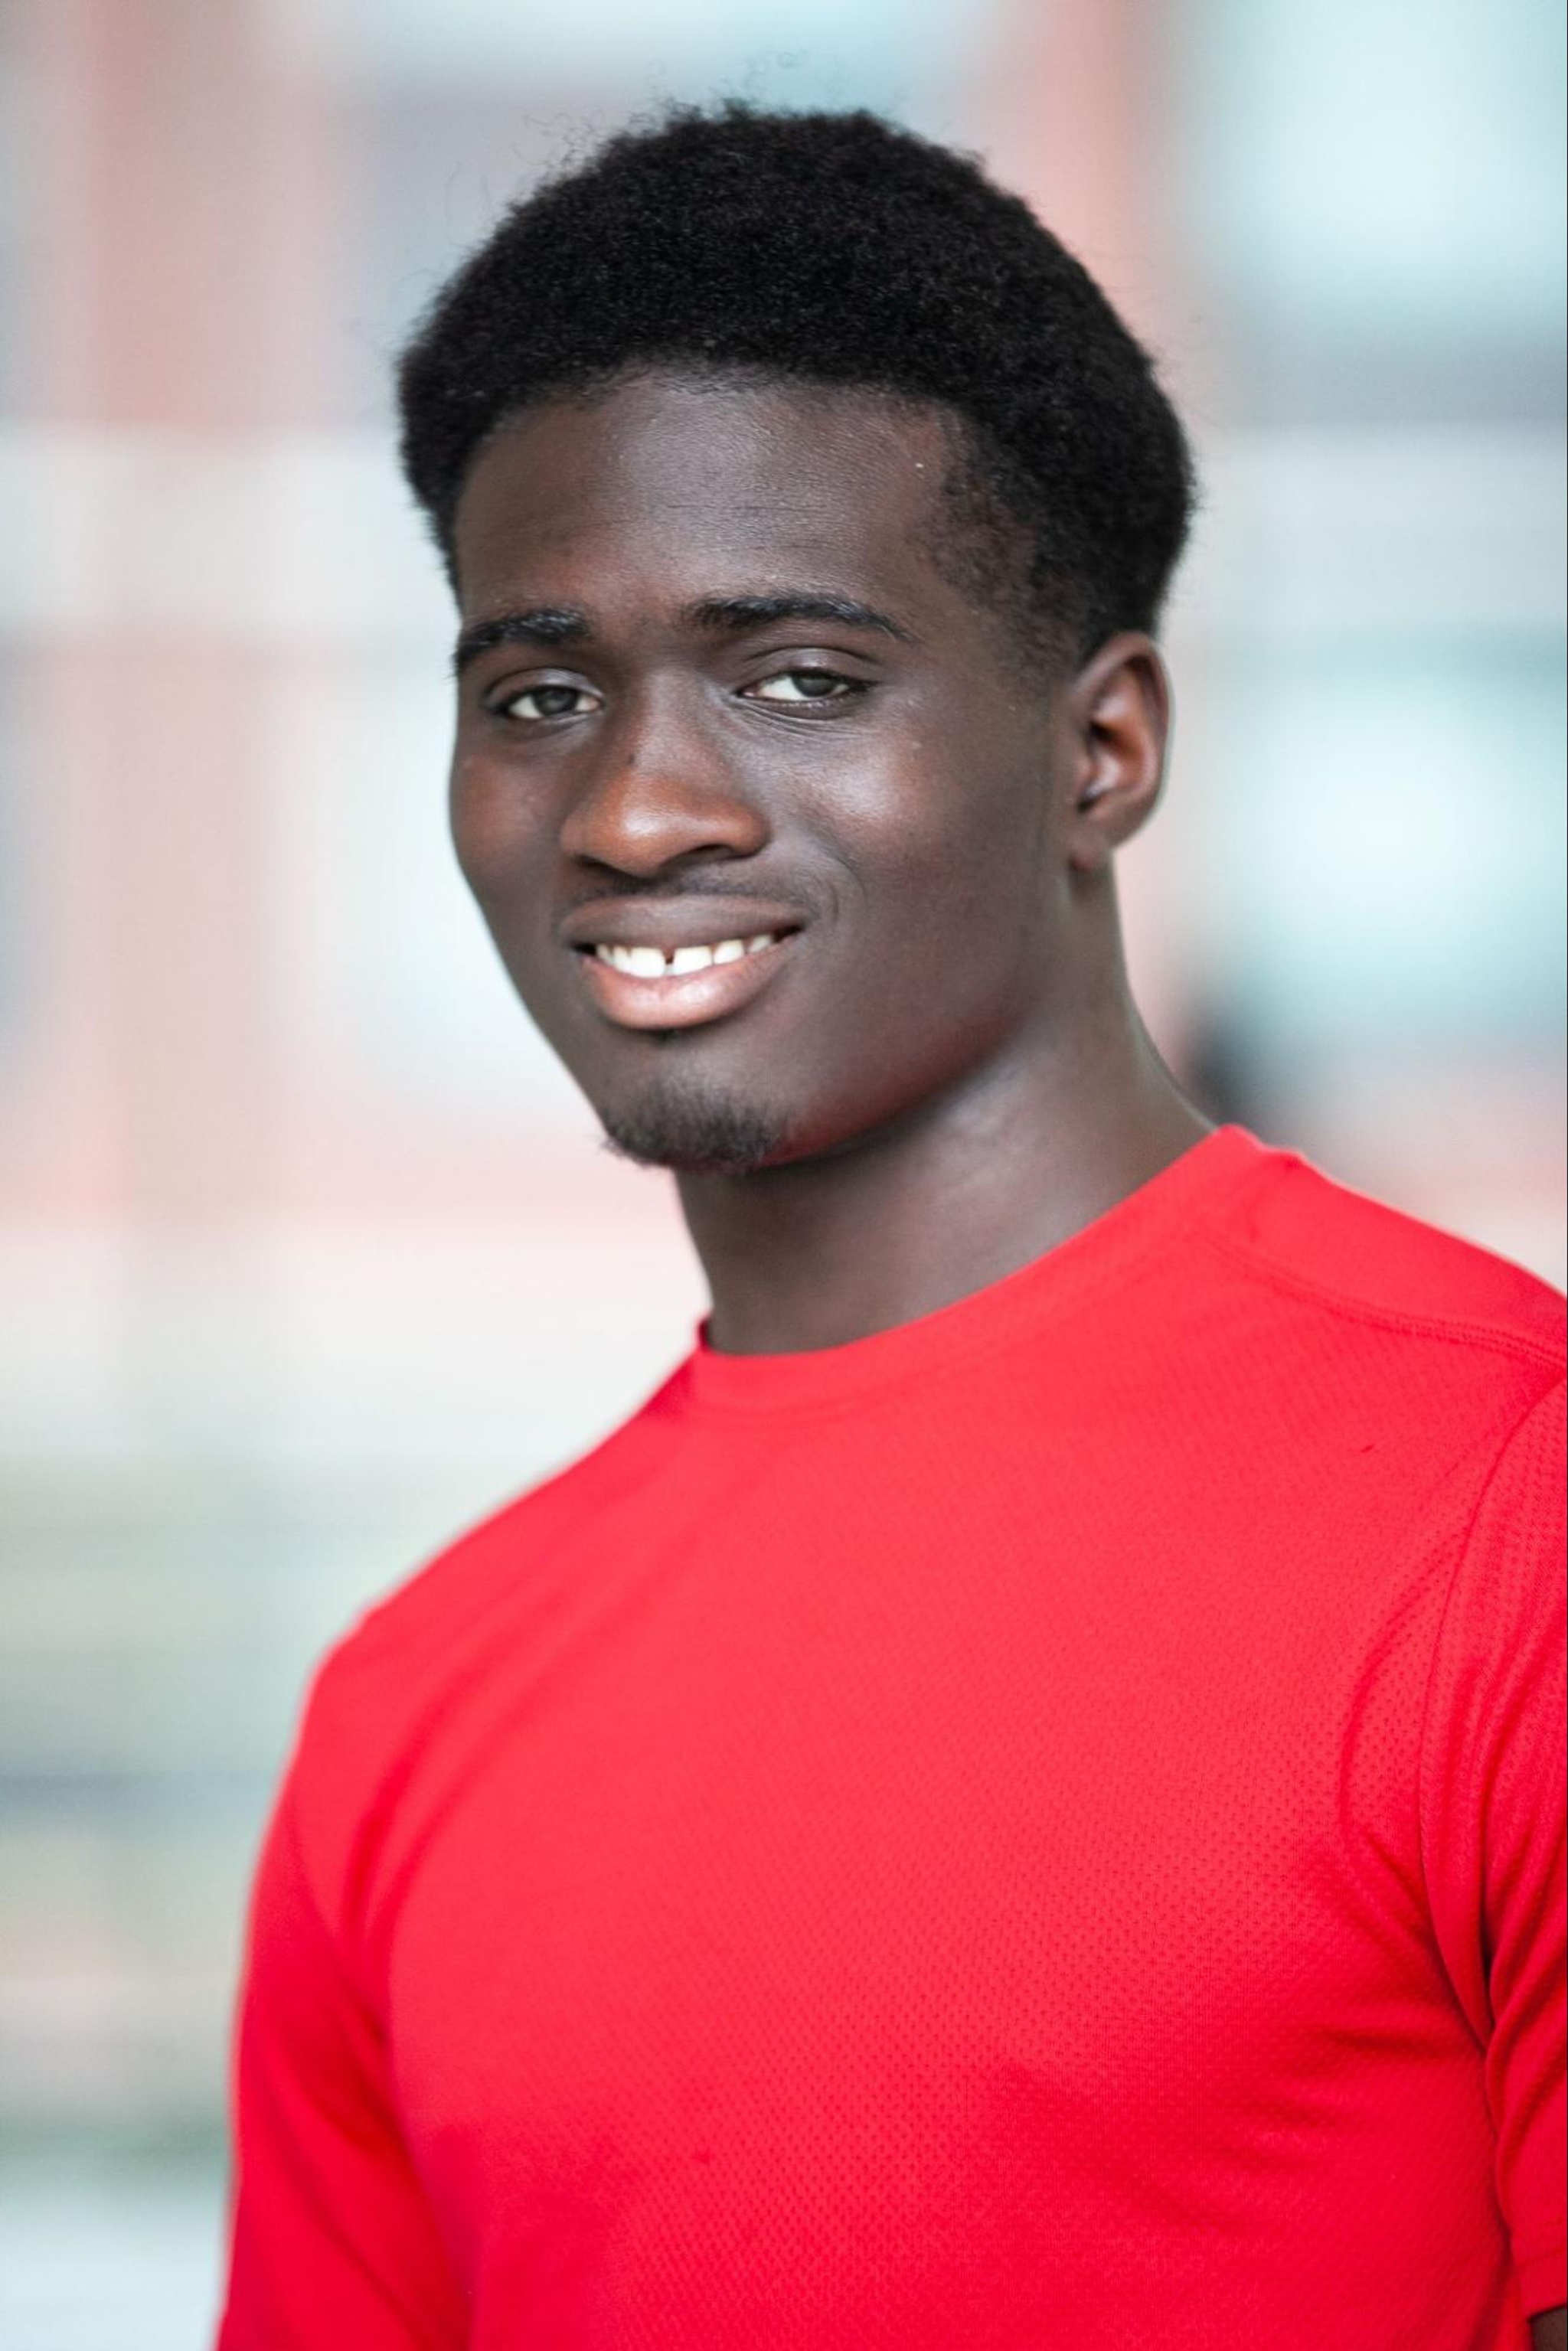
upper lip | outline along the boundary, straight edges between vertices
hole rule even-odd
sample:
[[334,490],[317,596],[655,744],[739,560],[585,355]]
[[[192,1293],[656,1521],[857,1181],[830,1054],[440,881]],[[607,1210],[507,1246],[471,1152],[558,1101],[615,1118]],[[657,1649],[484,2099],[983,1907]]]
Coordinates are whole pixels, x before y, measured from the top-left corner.
[[747,939],[763,934],[798,931],[804,922],[798,910],[755,900],[729,899],[706,895],[680,900],[604,899],[577,908],[561,925],[561,937],[573,947],[651,946],[667,954],[683,946],[715,946],[733,938]]

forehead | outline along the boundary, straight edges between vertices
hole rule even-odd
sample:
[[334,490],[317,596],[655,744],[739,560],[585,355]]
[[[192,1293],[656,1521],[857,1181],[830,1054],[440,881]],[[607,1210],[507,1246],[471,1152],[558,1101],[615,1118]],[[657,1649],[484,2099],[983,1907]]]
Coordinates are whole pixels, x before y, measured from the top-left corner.
[[462,603],[472,611],[528,584],[565,601],[569,589],[589,601],[637,593],[677,601],[743,580],[747,587],[816,584],[946,606],[952,599],[927,555],[952,450],[939,416],[855,390],[647,374],[588,398],[551,399],[505,423],[475,462],[458,506],[455,537]]

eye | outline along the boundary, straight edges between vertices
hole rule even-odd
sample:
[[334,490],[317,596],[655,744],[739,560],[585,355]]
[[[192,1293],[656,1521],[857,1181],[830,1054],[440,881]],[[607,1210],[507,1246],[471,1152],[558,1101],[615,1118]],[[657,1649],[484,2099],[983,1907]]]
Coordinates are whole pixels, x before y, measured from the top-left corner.
[[589,688],[564,684],[541,684],[504,697],[493,705],[497,715],[531,723],[584,716],[600,706],[600,697]]
[[794,704],[843,700],[862,690],[860,682],[826,670],[802,668],[779,673],[757,682],[748,691],[753,697],[779,703]]

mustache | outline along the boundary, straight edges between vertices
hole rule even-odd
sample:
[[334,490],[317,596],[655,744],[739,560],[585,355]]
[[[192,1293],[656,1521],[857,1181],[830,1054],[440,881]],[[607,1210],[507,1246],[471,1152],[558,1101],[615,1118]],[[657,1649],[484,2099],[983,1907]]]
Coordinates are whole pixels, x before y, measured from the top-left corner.
[[674,904],[688,908],[706,900],[735,907],[755,904],[771,910],[788,907],[798,911],[802,923],[822,911],[823,893],[799,876],[747,872],[744,881],[736,872],[714,867],[701,875],[672,873],[644,878],[609,870],[561,897],[559,906],[566,918],[585,907],[609,904],[653,905]]

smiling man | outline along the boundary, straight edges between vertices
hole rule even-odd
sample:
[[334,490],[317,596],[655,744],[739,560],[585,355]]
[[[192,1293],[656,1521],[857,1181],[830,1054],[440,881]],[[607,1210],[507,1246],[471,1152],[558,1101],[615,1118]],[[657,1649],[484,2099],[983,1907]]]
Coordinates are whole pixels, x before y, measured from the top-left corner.
[[691,1355],[624,1428],[452,1548],[354,1629],[319,1671],[259,1866],[238,2051],[236,2209],[225,2350],[978,2351],[978,2346],[1471,2351],[1563,2341],[1562,1301],[1519,1270],[1362,1198],[1187,1102],[1152,1047],[1125,985],[1113,863],[1159,794],[1170,704],[1155,632],[1192,503],[1184,437],[1146,359],[1079,266],[971,164],[864,116],[776,118],[733,109],[625,137],[514,211],[439,298],[402,366],[405,462],[461,604],[451,818],[463,867],[516,989],[623,1154],[673,1171],[714,1302]]

